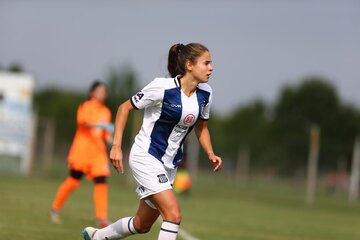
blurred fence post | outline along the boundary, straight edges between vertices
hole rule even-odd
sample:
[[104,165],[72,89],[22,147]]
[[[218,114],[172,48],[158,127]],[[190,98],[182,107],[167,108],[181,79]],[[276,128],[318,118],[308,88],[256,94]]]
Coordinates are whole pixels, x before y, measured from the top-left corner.
[[360,136],[358,136],[355,141],[353,152],[353,156],[351,170],[350,182],[349,191],[349,203],[352,204],[356,203],[359,194],[359,190],[360,170]]
[[188,135],[187,150],[188,148],[188,159],[187,164],[190,175],[192,180],[196,182],[198,170],[199,154],[200,149],[197,138],[194,132],[194,131]]
[[310,144],[309,155],[307,171],[307,177],[306,194],[305,201],[308,206],[312,206],[315,202],[316,187],[317,181],[318,158],[319,154],[320,142],[320,130],[318,126],[316,125],[311,125],[310,132]]
[[25,156],[25,160],[21,162],[21,168],[24,173],[28,175],[29,175],[32,173],[32,169],[35,155],[35,150],[37,139],[37,131],[36,131],[38,124],[38,118],[37,114],[33,114],[32,113],[30,125],[31,123],[30,132],[30,139],[28,142],[27,150]]
[[54,146],[55,140],[55,123],[53,119],[47,118],[42,118],[41,121],[45,126],[44,129],[44,134],[43,147],[42,156],[43,168],[47,170],[49,169],[52,163]]
[[235,172],[235,179],[236,183],[245,182],[247,182],[249,177],[250,159],[250,151],[248,147],[242,147],[244,148],[239,148]]

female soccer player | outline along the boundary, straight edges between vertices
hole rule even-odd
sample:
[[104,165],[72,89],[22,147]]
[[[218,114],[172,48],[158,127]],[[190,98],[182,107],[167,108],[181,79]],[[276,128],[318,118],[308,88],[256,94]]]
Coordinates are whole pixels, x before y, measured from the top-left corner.
[[158,238],[158,240],[175,240],[177,235],[181,220],[180,209],[177,199],[172,187],[177,167],[182,158],[182,145],[186,136],[194,127],[200,144],[208,156],[210,161],[215,165],[214,171],[218,171],[221,167],[222,162],[221,158],[214,154],[208,128],[209,111],[212,98],[211,89],[207,83],[213,70],[211,58],[209,51],[205,46],[197,43],[191,43],[186,45],[176,44],[169,49],[168,68],[171,78],[157,78],[130,99],[119,106],[115,122],[115,132],[110,157],[113,165],[118,173],[123,173],[123,155],[121,147],[124,128],[130,111],[134,109],[145,109],[141,130],[136,137],[129,156],[129,164],[133,175],[138,184],[137,191],[140,198],[140,203],[135,216],[123,218],[105,228],[99,229],[88,227],[83,230],[84,239],[90,240],[121,239],[133,234],[148,232],[160,214],[163,220]]
[[112,143],[112,135],[111,131],[104,129],[104,126],[110,126],[111,116],[111,112],[104,104],[107,94],[107,87],[103,82],[95,81],[90,88],[89,99],[81,104],[78,108],[77,113],[77,129],[68,157],[69,175],[65,181],[61,184],[57,191],[52,207],[50,215],[53,222],[60,223],[59,213],[66,199],[70,196],[71,192],[79,186],[80,181],[84,174],[95,182],[93,196],[94,200],[96,216],[99,226],[104,227],[110,224],[107,219],[108,191],[108,187],[106,181],[110,173],[109,167],[109,163],[105,141]]

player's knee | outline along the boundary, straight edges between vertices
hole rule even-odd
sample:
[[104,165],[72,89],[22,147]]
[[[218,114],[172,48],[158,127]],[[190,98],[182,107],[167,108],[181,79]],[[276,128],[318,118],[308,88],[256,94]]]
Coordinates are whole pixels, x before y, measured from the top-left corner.
[[77,188],[80,184],[80,179],[74,178],[72,176],[68,176],[64,183],[63,182],[64,186],[67,186],[67,189],[71,191]]
[[176,224],[180,224],[181,222],[182,217],[181,216],[180,212],[176,210],[174,210],[170,212],[165,215],[163,219],[166,221],[168,221]]

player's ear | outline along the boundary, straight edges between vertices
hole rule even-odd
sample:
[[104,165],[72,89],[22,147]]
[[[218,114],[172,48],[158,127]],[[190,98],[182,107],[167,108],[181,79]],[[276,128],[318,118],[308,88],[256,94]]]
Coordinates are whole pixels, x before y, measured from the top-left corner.
[[191,61],[190,60],[186,60],[185,63],[185,69],[190,72],[193,70],[193,65]]

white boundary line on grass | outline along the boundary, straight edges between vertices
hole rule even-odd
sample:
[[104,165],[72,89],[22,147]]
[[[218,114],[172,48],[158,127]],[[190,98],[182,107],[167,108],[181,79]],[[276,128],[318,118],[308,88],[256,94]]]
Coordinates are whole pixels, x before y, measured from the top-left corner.
[[180,235],[178,236],[185,240],[199,240],[199,239],[193,236],[182,228],[180,228],[178,234]]

